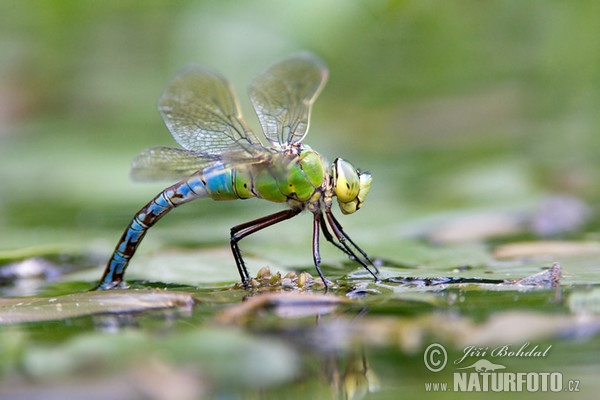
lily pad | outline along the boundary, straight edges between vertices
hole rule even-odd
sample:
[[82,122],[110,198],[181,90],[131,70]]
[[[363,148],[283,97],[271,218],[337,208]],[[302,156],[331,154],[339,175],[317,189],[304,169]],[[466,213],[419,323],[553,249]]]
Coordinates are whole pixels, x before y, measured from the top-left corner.
[[146,310],[168,308],[191,308],[195,303],[193,295],[188,293],[156,290],[113,290],[111,291],[94,291],[47,298],[42,297],[26,298],[10,298],[0,299],[0,324],[47,321],[52,320],[60,320],[88,315],[108,313],[126,313]]
[[282,318],[296,318],[310,316],[316,316],[328,314],[332,312],[341,304],[350,302],[342,297],[313,293],[275,292],[273,293],[264,293],[250,298],[244,302],[230,307],[226,309],[215,317],[218,322],[225,323],[237,323],[255,318],[256,314],[262,311],[271,310],[278,316]]

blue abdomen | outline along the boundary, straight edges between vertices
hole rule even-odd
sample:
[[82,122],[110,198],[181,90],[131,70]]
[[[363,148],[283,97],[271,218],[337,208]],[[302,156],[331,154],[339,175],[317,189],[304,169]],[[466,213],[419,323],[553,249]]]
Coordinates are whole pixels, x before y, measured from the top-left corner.
[[[207,194],[214,200],[231,200],[239,198],[236,194],[233,187],[232,172],[231,168],[225,168],[221,162],[216,163],[203,169],[198,179],[202,181],[201,183],[195,181],[195,185],[198,186],[202,183]],[[192,181],[194,177],[188,181],[188,184],[193,185]],[[196,189],[192,186],[192,190],[196,191]]]

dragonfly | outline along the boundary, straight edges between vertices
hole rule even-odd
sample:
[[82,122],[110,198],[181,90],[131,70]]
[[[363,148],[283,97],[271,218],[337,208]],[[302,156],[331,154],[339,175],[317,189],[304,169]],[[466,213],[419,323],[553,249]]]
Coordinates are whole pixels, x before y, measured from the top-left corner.
[[159,100],[158,109],[168,129],[181,148],[155,147],[144,150],[132,160],[131,175],[133,179],[143,181],[161,179],[180,180],[162,191],[136,213],[119,240],[98,285],[99,290],[126,287],[123,274],[149,228],[172,209],[196,199],[230,200],[256,198],[288,205],[284,210],[235,226],[230,230],[230,246],[243,286],[247,288],[250,277],[239,246],[240,240],[263,229],[294,217],[306,210],[313,214],[312,252],[314,265],[326,289],[329,285],[322,271],[319,244],[321,232],[325,239],[361,265],[377,280],[378,271],[371,259],[348,235],[333,214],[331,208],[335,197],[343,214],[351,214],[360,209],[371,187],[372,176],[353,167],[348,161],[338,158],[329,166],[320,154],[302,142],[308,132],[311,110],[328,77],[328,70],[324,62],[312,53],[302,52],[281,60],[268,67],[249,83],[248,93],[265,136],[259,139],[242,118],[238,101],[227,80],[218,74],[199,66],[186,67],[172,79]]

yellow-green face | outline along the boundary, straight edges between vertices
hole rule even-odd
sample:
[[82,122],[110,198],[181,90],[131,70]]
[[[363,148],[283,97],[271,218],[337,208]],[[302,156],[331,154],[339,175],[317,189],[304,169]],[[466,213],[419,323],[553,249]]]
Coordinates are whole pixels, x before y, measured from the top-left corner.
[[356,169],[348,162],[339,158],[334,161],[332,166],[333,186],[340,208],[343,214],[350,214],[360,209],[370,189],[372,178],[370,174],[360,172]]

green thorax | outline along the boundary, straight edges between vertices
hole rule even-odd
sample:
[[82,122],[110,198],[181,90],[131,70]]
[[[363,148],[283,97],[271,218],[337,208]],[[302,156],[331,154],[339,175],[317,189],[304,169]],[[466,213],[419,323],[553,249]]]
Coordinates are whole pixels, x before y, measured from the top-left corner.
[[297,155],[283,152],[272,157],[268,163],[259,163],[236,168],[232,176],[234,189],[238,197],[243,199],[252,197],[256,197],[275,202],[306,202],[312,200],[319,191],[328,175],[327,168],[319,154],[305,146]]

